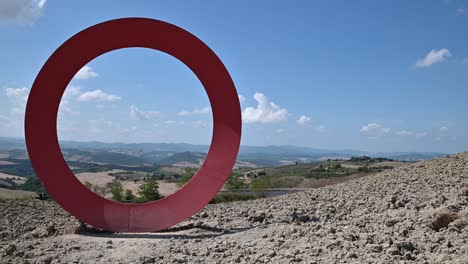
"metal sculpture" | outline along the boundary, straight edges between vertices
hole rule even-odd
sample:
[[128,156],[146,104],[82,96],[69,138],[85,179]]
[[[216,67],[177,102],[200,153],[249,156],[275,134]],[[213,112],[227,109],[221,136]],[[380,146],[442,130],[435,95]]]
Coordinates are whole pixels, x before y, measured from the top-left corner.
[[[166,229],[188,218],[204,207],[219,191],[229,176],[236,159],[240,143],[241,133],[241,114],[237,91],[227,70],[221,61],[209,47],[192,34],[174,25],[158,20],[143,18],[122,18],[101,23],[88,28],[76,34],[60,46],[50,57],[40,71],[33,84],[27,104],[25,120],[25,132],[27,148],[35,172],[52,198],[67,211],[79,219],[95,227],[106,230],[120,232],[145,232]],[[213,134],[210,148],[204,162],[194,177],[177,192],[163,199],[143,204],[125,204],[106,199],[95,194],[80,183],[68,166],[62,155],[58,140],[56,124],[60,101],[67,86],[78,70],[95,58],[107,52],[130,47],[148,48],[161,51],[173,56],[181,61],[194,72],[204,87],[209,98],[213,114]]]

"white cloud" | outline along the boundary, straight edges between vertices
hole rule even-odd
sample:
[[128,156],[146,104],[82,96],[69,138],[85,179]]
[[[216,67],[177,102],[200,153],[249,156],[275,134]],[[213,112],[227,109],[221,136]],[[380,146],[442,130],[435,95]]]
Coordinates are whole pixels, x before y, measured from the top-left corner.
[[199,115],[205,114],[209,114],[211,111],[210,107],[204,107],[206,108],[199,109],[195,109],[192,111],[188,111],[184,110],[178,113],[178,115],[182,116]]
[[11,120],[6,116],[0,115],[0,123],[10,122],[9,121]]
[[25,25],[31,25],[42,15],[46,0],[0,0],[0,23],[13,23]]
[[136,106],[132,105],[130,108],[130,116],[133,118],[141,120],[148,120],[153,119],[159,116],[160,114],[160,112],[154,111],[145,111],[139,110]]
[[10,111],[12,114],[17,115],[21,115],[25,113],[26,105],[27,100],[29,95],[29,89],[25,87],[21,88],[6,88],[5,90],[5,94],[10,100],[13,105],[13,107]]
[[[4,133],[7,133],[11,135],[16,136],[22,135],[23,131],[24,117],[26,106],[27,101],[29,94],[29,89],[24,87],[22,88],[8,88],[4,89],[4,94],[8,100],[8,104],[10,107],[10,112],[9,116],[0,116],[0,126],[8,128],[1,131]],[[0,107],[5,107],[2,104]]]
[[258,103],[257,108],[249,107],[245,108],[242,114],[242,118],[245,123],[273,123],[285,121],[288,119],[288,110],[281,108],[273,102],[270,102],[267,98],[263,93],[258,93],[258,92],[254,94],[254,98]]
[[6,88],[5,91],[5,95],[10,98],[20,99],[23,100],[27,100],[27,98],[29,94],[29,89],[25,87],[21,88]]
[[88,132],[92,134],[100,134],[100,133],[104,132],[104,130],[101,126],[102,122],[100,122],[96,120],[88,120],[88,123],[89,127]]
[[276,133],[281,134],[286,131],[284,130],[286,129],[280,128],[276,130]]
[[81,94],[81,88],[77,86],[68,86],[65,91],[63,97],[63,98],[68,99],[66,98],[71,98],[80,94]]
[[192,125],[195,128],[204,128],[208,126],[208,123],[204,122],[200,120],[196,120],[198,121],[193,122]]
[[81,113],[74,111],[70,105],[70,101],[68,100],[61,100],[59,108],[59,114],[70,114],[77,115]]
[[9,117],[2,115],[0,115],[0,127],[6,127],[8,128],[13,125],[13,122],[11,121]]
[[323,133],[326,132],[326,127],[323,125],[319,125],[318,127],[314,128],[317,132]]
[[442,128],[441,126],[439,130],[442,132],[448,132],[449,129],[445,126],[442,126]]
[[182,121],[166,120],[168,121],[163,122],[168,125],[177,124],[182,125],[186,123]]
[[88,102],[113,102],[121,100],[121,97],[116,95],[108,94],[104,92],[101,90],[93,90],[95,91],[91,91],[85,92],[78,96],[77,100],[79,101]]
[[305,115],[301,115],[297,121],[296,122],[300,125],[302,126],[306,126],[310,127],[314,130],[320,133],[322,133],[326,132],[326,130],[325,126],[321,124],[317,126],[313,126],[311,125],[312,121],[313,120],[309,117]]
[[70,99],[71,99],[81,94],[81,90],[80,87],[76,86],[71,86],[71,85],[66,88],[61,100],[59,108],[59,115],[62,116],[65,114],[71,114],[76,115],[81,114],[78,112],[73,110],[71,106]]
[[11,113],[14,115],[24,115],[25,113],[26,108],[25,107],[19,108],[21,107],[14,107],[11,109]]
[[406,130],[401,130],[397,132],[396,131],[396,135],[403,136],[415,136],[413,137],[419,138],[427,136],[428,133],[426,132],[418,132]]
[[90,67],[86,65],[79,70],[74,77],[76,79],[81,80],[85,80],[99,76],[98,75],[98,73],[94,72],[91,67]]
[[447,58],[451,56],[451,53],[446,49],[441,49],[439,50],[432,50],[427,54],[425,58],[417,60],[416,65],[418,67],[428,67],[434,64],[442,62],[446,60]]
[[297,123],[301,125],[305,125],[310,123],[312,121],[310,117],[303,115],[301,115],[297,121]]
[[417,138],[421,138],[427,136],[427,132],[424,131],[420,132],[413,131],[409,130],[401,130],[395,133],[396,134],[399,136],[413,136]]
[[244,95],[240,94],[238,95],[240,103],[244,103],[246,101],[246,97]]
[[459,16],[460,16],[464,15],[465,11],[464,8],[458,8],[456,11],[456,15]]
[[414,135],[414,132],[412,131],[403,130],[399,131],[395,134],[402,136],[407,136]]
[[375,123],[369,123],[369,124],[362,126],[360,130],[361,133],[369,135],[371,137],[377,137],[386,134],[390,132],[390,128],[383,127],[381,124]]
[[419,138],[421,137],[425,137],[429,134],[426,132],[419,132],[414,135]]

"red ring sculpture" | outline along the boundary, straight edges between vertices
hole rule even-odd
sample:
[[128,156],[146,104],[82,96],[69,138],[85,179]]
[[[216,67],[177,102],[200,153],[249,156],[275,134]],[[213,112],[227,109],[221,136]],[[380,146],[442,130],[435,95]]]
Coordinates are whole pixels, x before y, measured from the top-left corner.
[[[237,91],[229,74],[222,62],[208,46],[192,34],[174,25],[158,20],[143,18],[122,18],[101,23],[88,28],[76,34],[60,46],[50,57],[40,71],[33,84],[27,104],[25,120],[25,134],[27,147],[32,165],[37,175],[52,198],[73,216],[97,228],[118,232],[146,232],[166,229],[184,220],[199,211],[215,196],[229,176],[236,160],[241,138],[241,114]],[[180,60],[194,72],[206,90],[213,111],[213,132],[211,144],[206,159],[194,177],[177,192],[163,199],[143,204],[125,204],[102,198],[86,188],[74,175],[63,158],[58,141],[56,124],[60,101],[67,86],[78,70],[95,58],[107,52],[128,47],[143,47],[161,51],[171,55]]]

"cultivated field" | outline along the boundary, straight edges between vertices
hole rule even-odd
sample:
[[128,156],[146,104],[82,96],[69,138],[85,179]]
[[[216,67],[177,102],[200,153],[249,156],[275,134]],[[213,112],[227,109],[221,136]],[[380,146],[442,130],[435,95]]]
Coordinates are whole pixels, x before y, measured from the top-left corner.
[[0,165],[14,165],[15,163],[9,161],[1,160],[0,161]]
[[13,175],[7,174],[0,172],[0,179],[11,179],[17,184],[23,184],[27,179],[28,178]]
[[[88,182],[95,186],[104,187],[108,183],[112,182],[116,177],[109,174],[125,173],[127,171],[121,170],[110,170],[112,171],[93,173],[79,173],[75,175],[80,181],[82,183]],[[175,192],[179,189],[176,185],[177,184],[164,181],[158,181],[159,186],[158,190],[161,195],[165,196],[169,196]],[[141,182],[136,182],[133,180],[124,180],[119,182],[122,183],[124,190],[129,189],[135,194],[138,192]],[[110,198],[109,194],[106,198]]]
[[0,188],[0,199],[30,199],[35,197],[38,195],[34,192],[25,191],[17,190],[13,190],[2,188]]

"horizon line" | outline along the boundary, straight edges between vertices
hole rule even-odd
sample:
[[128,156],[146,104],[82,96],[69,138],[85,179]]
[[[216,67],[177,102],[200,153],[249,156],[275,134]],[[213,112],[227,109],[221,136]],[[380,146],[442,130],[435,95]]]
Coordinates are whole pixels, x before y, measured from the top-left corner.
[[[412,154],[416,153],[419,154],[438,154],[445,155],[452,154],[460,152],[450,152],[428,151],[371,151],[355,149],[346,148],[342,149],[332,149],[311,147],[307,146],[287,145],[242,145],[242,144],[238,147],[289,147],[304,148],[314,150],[325,151],[329,152],[336,151],[334,152],[344,151],[363,152],[371,154],[382,153],[402,153],[407,154],[405,153]],[[87,143],[91,143],[96,142],[94,143],[115,144],[123,144],[127,145],[132,144],[182,144],[196,146],[205,146],[209,148],[212,144],[195,144],[183,142],[121,142],[117,141],[111,142],[95,140],[86,141],[76,140],[59,140],[59,142],[68,142]],[[0,136],[0,138],[11,139],[16,139],[25,141],[25,137],[16,137]]]

